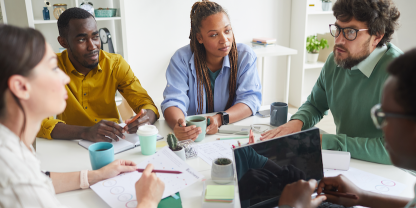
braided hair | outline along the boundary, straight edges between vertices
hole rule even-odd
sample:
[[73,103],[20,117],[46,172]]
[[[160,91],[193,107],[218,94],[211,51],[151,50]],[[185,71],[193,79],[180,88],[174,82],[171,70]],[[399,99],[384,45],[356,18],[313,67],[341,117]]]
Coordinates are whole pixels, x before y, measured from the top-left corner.
[[[197,98],[198,104],[197,113],[202,113],[203,109],[203,104],[204,100],[203,95],[203,89],[205,85],[206,96],[207,100],[207,113],[214,112],[213,90],[210,83],[208,72],[208,68],[206,60],[206,50],[203,44],[199,44],[196,34],[200,32],[201,22],[209,16],[215,14],[222,12],[228,16],[224,9],[218,4],[214,2],[204,1],[202,2],[195,2],[192,8],[190,15],[191,22],[190,39],[190,44],[191,50],[194,54],[194,59],[197,77],[197,86],[198,94]],[[230,108],[232,105],[236,96],[237,78],[237,65],[238,55],[234,35],[231,49],[228,56],[230,60],[230,76],[228,86],[229,93],[229,97],[226,105],[226,109]]]

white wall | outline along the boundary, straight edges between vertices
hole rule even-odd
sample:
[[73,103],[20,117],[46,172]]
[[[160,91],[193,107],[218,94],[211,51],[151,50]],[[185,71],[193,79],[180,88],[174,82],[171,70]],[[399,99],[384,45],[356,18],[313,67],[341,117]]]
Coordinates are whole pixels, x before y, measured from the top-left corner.
[[399,19],[400,23],[400,26],[397,32],[393,36],[392,43],[399,47],[399,48],[405,52],[410,49],[416,47],[416,40],[415,36],[416,32],[416,22],[415,24],[416,18],[416,1],[412,0],[394,0],[395,3],[399,10],[401,14]]
[[[160,109],[160,104],[163,100],[163,93],[166,83],[165,72],[171,57],[176,50],[185,45],[189,44],[190,18],[190,11],[192,6],[195,1],[189,0],[125,0],[126,25],[127,31],[128,55],[128,61],[143,86],[148,92]],[[291,1],[285,0],[265,0],[260,2],[247,0],[218,0],[217,2],[225,8],[229,13],[235,36],[237,42],[247,43],[251,41],[253,37],[272,37],[277,38],[278,45],[289,46]],[[279,101],[283,100],[283,88],[285,81],[286,57],[274,57],[265,59],[265,77],[264,104],[269,104],[274,101]]]

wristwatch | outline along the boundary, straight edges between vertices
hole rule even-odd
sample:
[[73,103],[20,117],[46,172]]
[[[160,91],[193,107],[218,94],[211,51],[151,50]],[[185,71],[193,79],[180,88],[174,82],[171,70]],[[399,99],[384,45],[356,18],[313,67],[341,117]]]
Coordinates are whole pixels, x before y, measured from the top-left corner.
[[222,125],[226,125],[229,124],[229,114],[227,112],[223,111],[219,112],[216,114],[221,114],[222,116]]

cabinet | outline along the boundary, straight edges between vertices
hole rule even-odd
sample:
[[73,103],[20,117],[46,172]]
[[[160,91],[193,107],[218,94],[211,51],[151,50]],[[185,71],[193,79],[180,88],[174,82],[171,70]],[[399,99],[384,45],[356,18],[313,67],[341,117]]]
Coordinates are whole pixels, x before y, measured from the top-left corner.
[[[333,24],[336,20],[332,11],[322,11],[321,6],[321,0],[315,0],[316,4],[316,9],[311,10],[308,5],[309,0],[292,0],[291,21],[291,28],[290,47],[298,51],[298,55],[292,57],[291,68],[289,94],[289,103],[297,107],[299,107],[305,102],[307,97],[310,93],[315,83],[324,64],[323,62],[319,62],[312,64],[306,62],[306,37],[310,35],[314,35],[318,33],[329,33],[329,24]],[[334,39],[330,39],[328,41],[334,41]]]
[[[104,27],[108,28],[111,34],[114,47],[115,53],[120,54],[124,57],[127,57],[126,28],[125,26],[124,0],[87,0],[93,3],[94,9],[103,8],[117,8],[117,12],[115,17],[110,17],[104,18],[96,17],[97,25],[97,30]],[[28,25],[40,31],[45,36],[46,40],[53,48],[54,52],[58,53],[61,47],[57,40],[59,34],[57,24],[57,19],[53,15],[53,7],[48,7],[50,14],[50,20],[43,20],[43,16],[42,11],[45,4],[43,0],[25,0],[27,16]],[[82,2],[82,0],[49,0],[50,4],[67,4],[67,8],[78,7]],[[108,44],[104,44],[104,50],[108,52]]]

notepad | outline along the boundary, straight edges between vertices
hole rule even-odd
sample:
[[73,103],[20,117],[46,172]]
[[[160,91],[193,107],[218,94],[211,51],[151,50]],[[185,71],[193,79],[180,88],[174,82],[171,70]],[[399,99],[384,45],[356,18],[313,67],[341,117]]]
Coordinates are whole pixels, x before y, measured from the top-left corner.
[[[140,146],[140,142],[139,138],[137,134],[130,134],[124,133],[125,137],[125,139],[119,139],[119,141],[112,140],[114,141],[110,142],[113,144],[114,150],[114,154],[117,154],[124,151],[135,148],[135,147]],[[80,140],[78,144],[87,149],[91,145],[95,143],[87,140]],[[162,140],[164,137],[158,134],[157,136],[157,140]],[[122,124],[118,124],[122,127],[126,126],[125,125],[123,122]]]
[[234,198],[234,185],[207,185],[207,187],[205,197],[205,201],[220,202],[231,202]]

